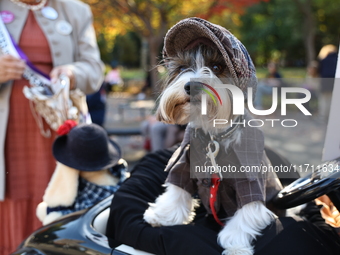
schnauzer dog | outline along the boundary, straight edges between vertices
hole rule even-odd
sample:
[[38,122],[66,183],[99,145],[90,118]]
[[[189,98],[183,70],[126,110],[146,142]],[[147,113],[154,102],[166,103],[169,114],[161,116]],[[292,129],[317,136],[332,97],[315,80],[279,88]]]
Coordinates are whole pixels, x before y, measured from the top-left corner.
[[[165,81],[165,87],[161,95],[157,113],[158,119],[167,123],[178,124],[188,124],[183,141],[168,163],[166,170],[170,171],[166,183],[166,191],[144,212],[144,220],[153,226],[166,226],[191,223],[195,216],[194,208],[199,204],[192,196],[197,193],[206,208],[223,227],[218,236],[218,242],[224,249],[223,254],[253,254],[253,240],[276,218],[275,214],[266,207],[266,201],[270,200],[281,187],[279,182],[272,173],[265,175],[260,168],[270,164],[264,151],[264,140],[262,132],[256,128],[244,125],[249,116],[233,115],[233,100],[231,92],[224,88],[217,88],[220,84],[230,83],[242,90],[245,95],[249,86],[256,90],[256,78],[254,66],[244,46],[227,29],[198,18],[190,18],[181,21],[169,30],[165,38],[165,43],[163,51],[164,63],[168,71],[168,75]],[[206,98],[205,114],[201,114],[202,96],[205,92],[210,96]],[[213,171],[197,171],[197,165],[213,167]],[[213,119],[224,119],[229,120],[214,128]],[[260,170],[256,172],[248,173],[238,171],[244,167]],[[235,173],[231,171],[222,172],[217,166],[236,169]],[[224,225],[220,219],[229,217]],[[236,125],[230,125],[233,120]]]

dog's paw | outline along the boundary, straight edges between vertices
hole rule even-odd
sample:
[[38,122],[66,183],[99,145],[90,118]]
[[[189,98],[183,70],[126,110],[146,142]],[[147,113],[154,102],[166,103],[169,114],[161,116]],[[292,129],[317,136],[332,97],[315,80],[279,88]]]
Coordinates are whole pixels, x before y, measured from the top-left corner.
[[41,222],[43,222],[47,214],[47,208],[48,206],[46,202],[43,202],[39,203],[36,209],[36,215]]
[[222,253],[222,255],[253,255],[253,248],[251,247],[231,246],[233,247],[225,247],[225,249]]
[[187,224],[193,220],[195,216],[194,208],[198,205],[198,201],[192,198],[190,194],[186,191],[172,184],[168,184],[166,192],[161,195],[157,198],[155,203],[150,203],[149,208],[145,211],[144,216],[144,220],[153,226],[170,226],[174,225]]
[[253,247],[250,240],[248,235],[244,232],[236,232],[232,230],[225,227],[218,235],[218,242],[221,247],[224,248],[222,255],[252,255],[254,251],[253,252]]
[[233,222],[230,221],[231,224],[227,224],[225,228],[218,234],[218,242],[221,247],[224,248],[222,255],[252,255],[253,253],[253,247],[251,244],[251,236],[249,235],[245,232],[239,231],[235,231],[235,229],[232,229]]
[[57,220],[64,215],[60,212],[54,211],[56,212],[52,212],[48,214],[45,218],[42,223],[43,223],[44,226],[53,222]]
[[178,207],[179,206],[172,208],[170,211],[169,208],[161,208],[156,206],[156,204],[150,204],[150,206],[145,212],[143,217],[145,221],[154,227],[161,226],[169,226],[185,224],[189,223],[194,217],[195,213],[188,210],[184,210]]
[[161,220],[157,215],[154,210],[153,206],[151,204],[150,207],[144,212],[143,219],[148,223],[154,227],[157,227],[163,225],[159,222],[161,222]]

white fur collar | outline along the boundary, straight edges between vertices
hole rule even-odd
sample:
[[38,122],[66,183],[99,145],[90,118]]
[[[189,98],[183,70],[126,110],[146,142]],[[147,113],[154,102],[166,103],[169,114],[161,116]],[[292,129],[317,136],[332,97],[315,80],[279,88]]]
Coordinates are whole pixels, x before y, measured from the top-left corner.
[[57,165],[43,197],[43,201],[46,202],[49,207],[64,206],[71,206],[74,202],[77,196],[78,186],[79,170],[74,169],[67,166],[57,161]]

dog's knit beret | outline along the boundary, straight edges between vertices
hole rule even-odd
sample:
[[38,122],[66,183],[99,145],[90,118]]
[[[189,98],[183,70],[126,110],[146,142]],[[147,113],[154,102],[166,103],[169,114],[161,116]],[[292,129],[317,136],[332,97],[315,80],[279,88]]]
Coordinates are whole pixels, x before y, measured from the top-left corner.
[[253,96],[255,93],[257,83],[255,67],[244,45],[232,34],[226,29],[220,26],[199,18],[193,17],[182,20],[172,27],[167,33],[164,40],[163,55],[164,59],[170,58],[177,55],[175,54],[187,50],[189,45],[195,44],[195,41],[212,41],[208,44],[214,45],[218,48],[222,55],[228,68],[232,78],[237,86],[247,95],[247,87],[253,87]]

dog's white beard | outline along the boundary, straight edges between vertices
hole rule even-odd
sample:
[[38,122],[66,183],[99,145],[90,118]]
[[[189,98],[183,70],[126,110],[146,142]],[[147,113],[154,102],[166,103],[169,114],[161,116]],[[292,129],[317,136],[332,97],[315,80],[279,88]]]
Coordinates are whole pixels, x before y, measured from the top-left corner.
[[197,200],[193,199],[190,194],[186,191],[172,184],[167,184],[166,192],[161,195],[157,198],[155,203],[150,203],[149,208],[145,211],[144,216],[144,220],[153,226],[168,226],[184,224],[190,223],[194,219],[195,215],[194,208],[198,206]]
[[[171,84],[164,90],[160,98],[159,108],[158,110],[160,118],[161,119],[168,123],[177,124],[187,124],[189,121],[193,127],[202,128],[205,132],[209,132],[212,134],[217,134],[230,125],[219,125],[219,127],[213,127],[214,119],[223,119],[230,120],[232,117],[231,112],[232,108],[231,103],[231,94],[226,89],[220,88],[215,88],[222,101],[222,105],[221,106],[217,100],[217,106],[210,97],[207,97],[207,115],[201,115],[201,105],[191,103],[187,102],[189,98],[184,89],[185,84],[190,81],[197,81],[205,83],[213,87],[223,83],[220,79],[216,77],[210,69],[206,67],[202,67],[195,72],[191,71],[182,74]],[[200,94],[196,96],[197,101],[202,99]]]
[[[189,73],[185,73],[178,79],[166,88],[160,96],[158,112],[160,119],[167,123],[176,124],[187,124],[189,120],[190,108],[188,100],[189,99],[184,89],[184,85],[188,82],[193,74],[188,72]],[[177,117],[180,116],[180,118]]]
[[256,201],[245,205],[240,209],[227,221],[226,225],[218,235],[218,242],[225,250],[222,255],[253,255],[253,248],[251,244],[254,239],[259,235],[260,235],[262,230],[270,224],[276,217],[276,215],[268,209],[265,206],[262,202]]
[[[207,114],[202,116],[201,111],[201,105],[191,105],[190,114],[190,122],[193,128],[202,128],[203,131],[212,135],[215,135],[227,129],[230,125],[230,119],[232,119],[232,102],[231,95],[226,89],[220,88],[214,88],[220,97],[222,102],[222,105],[219,104],[218,99],[216,105],[211,98],[207,95]],[[217,77],[212,74],[212,78],[206,80],[202,79],[202,81],[213,87],[223,83]],[[214,127],[214,119],[219,119],[228,120],[228,123],[224,125],[219,125]]]

